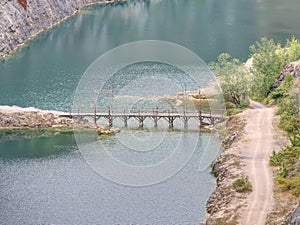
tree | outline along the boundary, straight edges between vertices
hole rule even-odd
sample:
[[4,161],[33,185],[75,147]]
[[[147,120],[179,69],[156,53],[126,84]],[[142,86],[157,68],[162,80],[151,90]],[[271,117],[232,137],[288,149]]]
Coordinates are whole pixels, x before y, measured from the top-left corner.
[[286,46],[285,47],[287,51],[288,62],[292,62],[296,61],[300,59],[300,45],[299,40],[298,40],[294,37],[293,36],[291,40],[287,40]]
[[248,98],[250,93],[251,87],[251,75],[247,68],[237,59],[233,58],[227,53],[221,53],[218,58],[218,62],[209,63],[211,68],[219,77],[220,79],[221,90],[222,89],[225,101],[234,103],[238,107],[245,107],[250,103]]
[[253,74],[253,83],[252,96],[256,99],[261,100],[266,97],[267,97],[270,92],[276,87],[277,83],[277,79],[281,71],[287,62],[286,57],[283,50],[279,44],[275,44],[274,40],[270,40],[263,38],[254,45],[250,46],[251,56],[253,59],[253,63],[251,71]]

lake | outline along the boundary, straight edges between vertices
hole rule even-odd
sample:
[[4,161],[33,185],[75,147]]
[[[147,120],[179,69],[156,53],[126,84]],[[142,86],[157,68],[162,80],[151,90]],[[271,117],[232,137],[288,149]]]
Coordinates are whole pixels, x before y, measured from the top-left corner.
[[[199,224],[205,217],[205,204],[215,185],[215,179],[210,173],[210,164],[220,150],[219,141],[210,134],[200,133],[193,129],[186,133],[181,130],[169,131],[152,129],[150,122],[147,130],[131,129],[125,130],[115,136],[102,139],[92,138],[90,143],[104,146],[111,155],[125,162],[136,165],[150,165],[166,159],[177,147],[194,153],[182,169],[165,181],[147,186],[135,187],[118,184],[102,176],[88,164],[72,133],[67,132],[31,131],[0,132],[0,224],[195,224]],[[293,35],[300,39],[300,17],[298,11],[300,4],[298,0],[281,1],[275,0],[146,0],[106,5],[97,5],[83,9],[75,16],[68,19],[54,28],[39,35],[6,59],[0,62],[0,105],[16,105],[24,107],[32,106],[43,109],[70,111],[77,85],[89,65],[108,50],[129,42],[144,40],[162,40],[176,43],[192,50],[207,63],[216,59],[220,53],[227,52],[234,56],[246,60],[249,54],[248,46],[265,36],[281,42]],[[160,64],[152,65],[147,62],[135,65],[106,85],[118,87],[117,80],[124,83],[133,74],[142,73],[146,78],[149,71],[152,75],[181,76],[182,71]],[[158,94],[173,94],[184,89],[179,85],[178,90],[170,87]],[[141,145],[150,147],[147,152],[136,151]],[[193,83],[187,82],[186,89],[193,89]],[[93,150],[87,154],[98,155]],[[195,120],[192,124],[196,128]],[[193,145],[188,145],[193,140]]]

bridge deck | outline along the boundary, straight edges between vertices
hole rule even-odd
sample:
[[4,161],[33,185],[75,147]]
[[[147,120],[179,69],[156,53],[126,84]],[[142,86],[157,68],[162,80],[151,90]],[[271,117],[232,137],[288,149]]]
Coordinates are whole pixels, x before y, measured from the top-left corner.
[[62,117],[75,118],[79,118],[81,119],[85,117],[89,117],[94,119],[95,126],[98,126],[97,121],[101,118],[108,120],[109,126],[113,126],[113,121],[118,118],[124,121],[124,126],[128,126],[129,119],[133,118],[139,121],[139,127],[143,127],[145,119],[149,118],[153,120],[155,128],[158,126],[158,120],[163,119],[167,120],[169,124],[169,128],[173,128],[175,120],[179,118],[183,120],[184,124],[184,127],[188,127],[188,123],[189,119],[194,118],[198,120],[200,126],[207,124],[211,124],[211,125],[215,123],[215,121],[219,121],[223,119],[223,116],[219,114],[215,114],[198,112],[181,112],[183,113],[177,112],[158,112],[160,111],[144,112],[140,111],[136,112],[128,112],[124,111],[123,113],[115,112],[108,111],[107,113],[95,113],[97,112],[92,113],[88,112],[88,113],[81,112],[75,113],[63,113],[59,115]]
[[164,113],[160,112],[156,113],[146,112],[142,112],[138,113],[89,113],[65,113],[58,115],[62,117],[67,117],[71,118],[76,117],[101,117],[105,118],[110,117],[114,118],[121,117],[129,117],[127,118],[136,117],[147,117],[151,118],[156,117],[165,118],[172,117],[185,118],[183,117],[190,118],[199,118],[200,116],[203,118],[209,118],[222,119],[223,115],[210,114],[206,113],[171,113]]

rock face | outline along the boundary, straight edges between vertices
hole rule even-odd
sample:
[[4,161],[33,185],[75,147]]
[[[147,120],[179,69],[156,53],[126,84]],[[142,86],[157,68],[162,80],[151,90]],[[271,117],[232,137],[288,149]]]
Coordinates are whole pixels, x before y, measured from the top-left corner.
[[13,50],[19,45],[23,43],[32,36],[52,26],[73,14],[81,7],[87,4],[99,2],[105,2],[105,0],[34,0],[1,0],[0,3],[0,58],[4,56]]
[[288,63],[284,68],[280,74],[278,78],[278,81],[281,82],[284,80],[285,76],[289,73],[295,78],[300,76],[300,59],[299,61]]
[[240,154],[239,141],[243,133],[245,123],[245,119],[238,115],[231,117],[226,121],[226,133],[225,131],[223,146],[225,149],[214,164],[213,168],[213,172],[217,177],[217,186],[216,188],[208,200],[206,206],[206,210],[209,214],[205,221],[201,223],[202,225],[221,224],[238,224],[238,219],[241,213],[241,209],[245,206],[247,193],[240,193],[234,190],[232,183],[238,178],[244,177],[246,176],[244,172]]
[[300,225],[300,201],[298,204],[294,209],[291,215],[290,224],[291,225]]
[[23,7],[26,12],[27,9],[27,0],[18,0],[18,3]]

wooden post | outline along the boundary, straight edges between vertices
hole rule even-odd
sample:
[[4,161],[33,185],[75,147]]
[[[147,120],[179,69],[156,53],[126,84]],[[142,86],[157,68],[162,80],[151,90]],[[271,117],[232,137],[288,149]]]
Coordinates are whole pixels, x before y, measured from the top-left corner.
[[113,87],[111,91],[112,97],[112,113],[114,113],[114,91]]
[[139,118],[139,127],[142,128],[143,128],[143,124],[145,119],[143,116],[139,116],[138,120]]
[[97,124],[96,121],[97,123],[96,114],[96,108],[97,94],[95,89],[94,92],[94,123],[97,128]]
[[184,120],[184,128],[188,128],[188,118],[185,114],[183,118]]
[[198,91],[199,97],[199,126],[201,127],[203,123],[202,118],[201,102],[201,97],[200,99],[201,94],[201,90],[199,87],[199,93]]
[[170,116],[168,117],[169,125],[169,129],[173,129],[174,125],[173,122],[174,124],[174,119],[176,119],[172,116]]
[[153,117],[154,121],[154,127],[157,128],[158,124],[158,117],[156,116]]
[[200,109],[199,112],[199,126],[201,127],[203,123],[202,118],[202,113]]
[[128,127],[128,119],[126,115],[124,118],[124,126],[127,127]]
[[111,114],[110,107],[108,107],[108,117],[109,127],[112,127],[113,125],[113,118]]
[[124,110],[124,116],[123,114],[124,126],[127,127],[128,127],[128,117],[127,117],[125,109]]
[[187,102],[186,89],[186,85],[184,82],[184,116],[186,113],[187,108],[186,103],[187,103],[186,100]]

